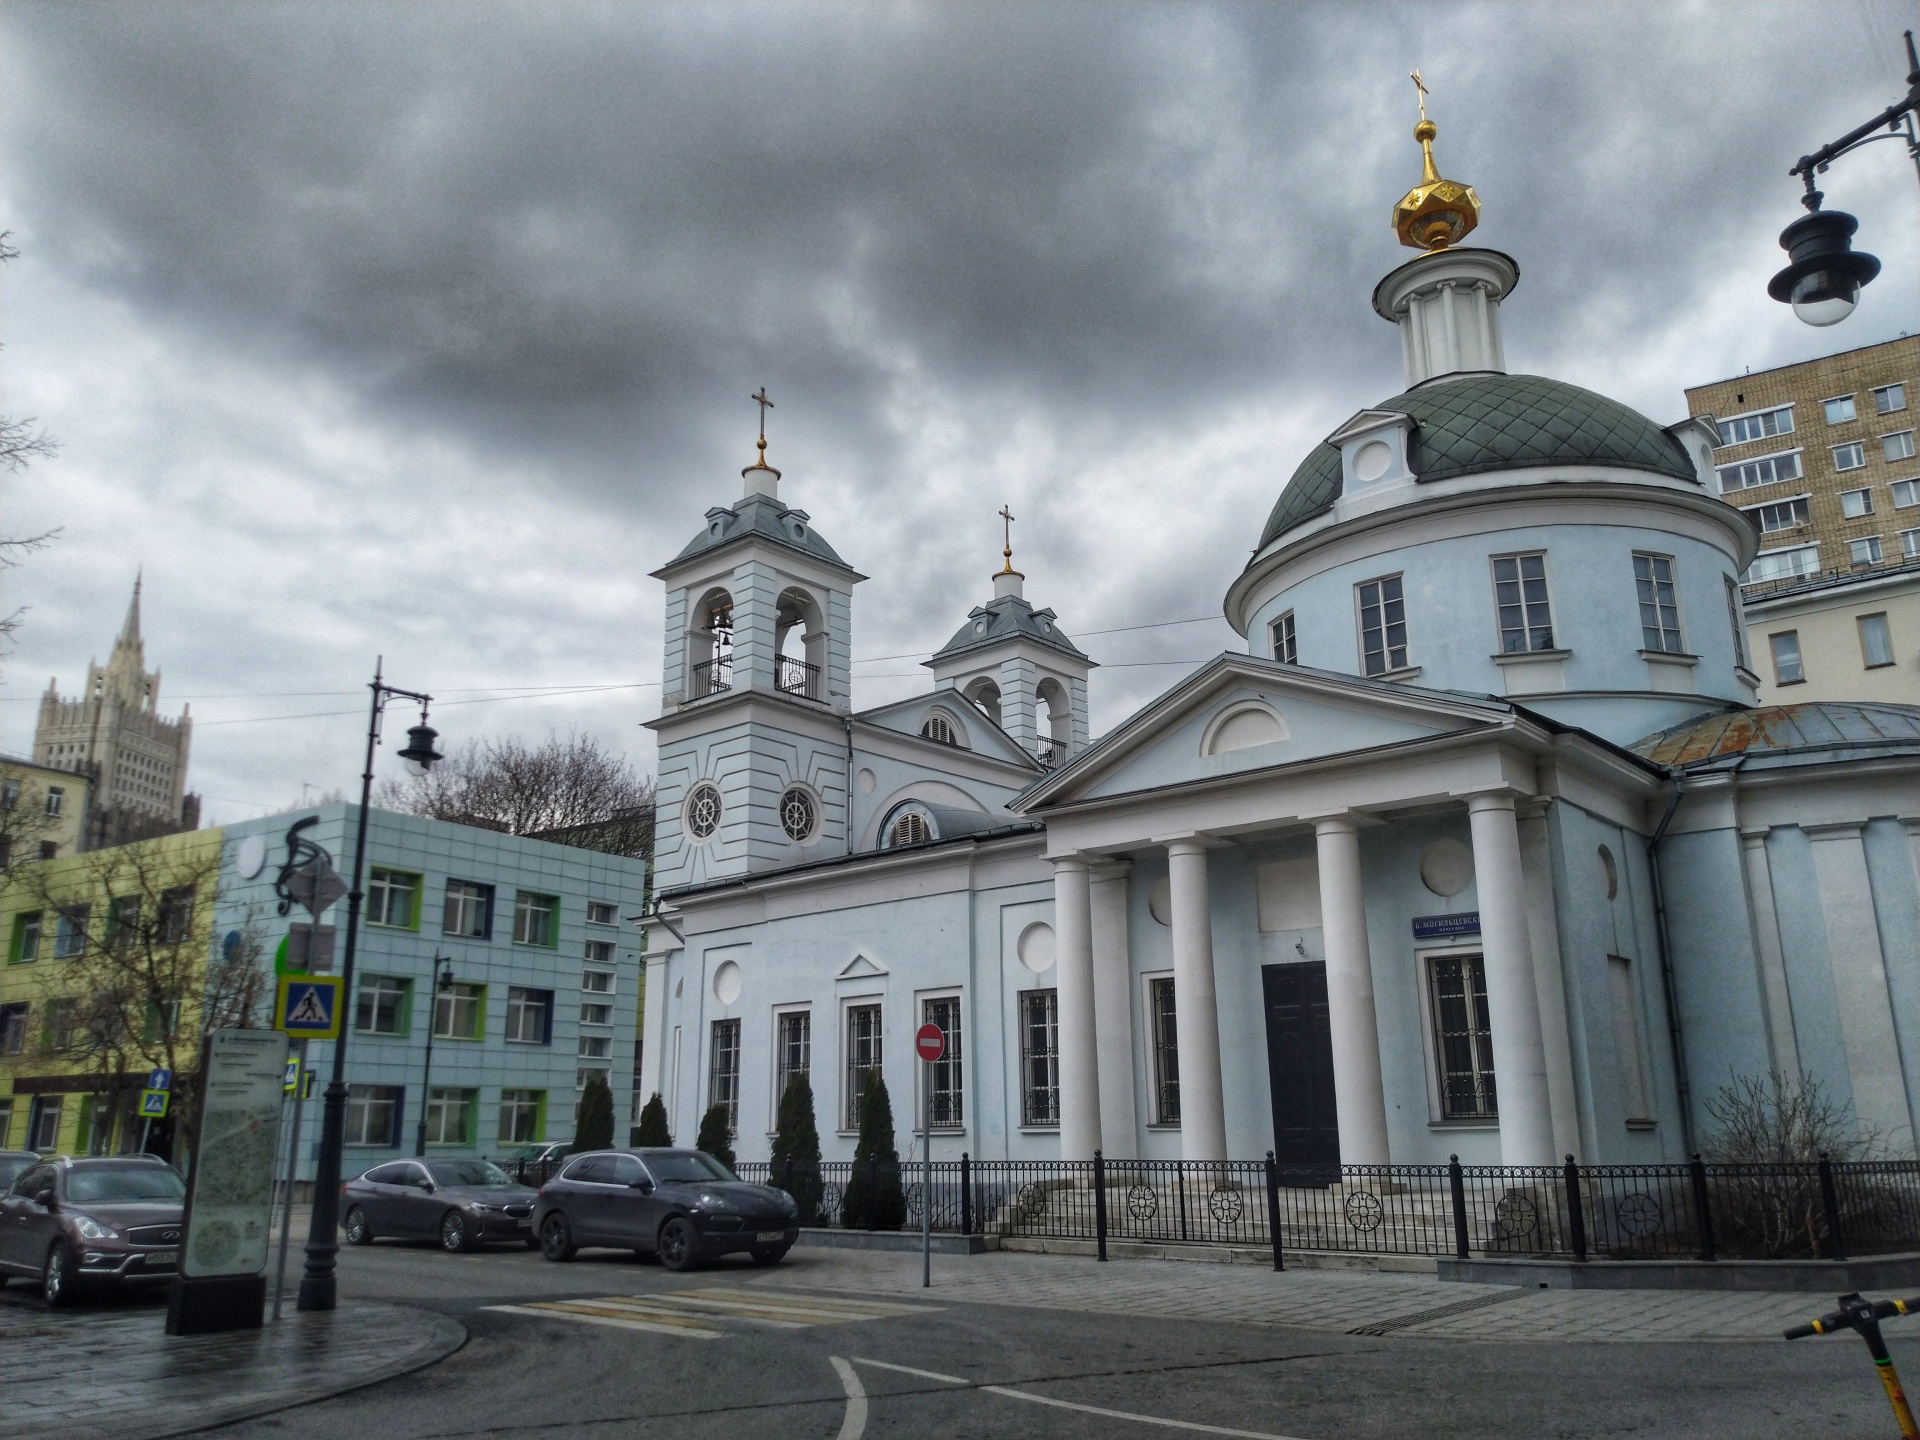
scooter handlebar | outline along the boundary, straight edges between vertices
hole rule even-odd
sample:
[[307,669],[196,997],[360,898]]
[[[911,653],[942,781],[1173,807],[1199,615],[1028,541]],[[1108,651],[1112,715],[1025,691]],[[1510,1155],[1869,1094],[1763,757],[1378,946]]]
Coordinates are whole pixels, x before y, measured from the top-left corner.
[[1814,1324],[1804,1324],[1788,1328],[1783,1332],[1784,1338],[1788,1340],[1807,1337],[1822,1333]]

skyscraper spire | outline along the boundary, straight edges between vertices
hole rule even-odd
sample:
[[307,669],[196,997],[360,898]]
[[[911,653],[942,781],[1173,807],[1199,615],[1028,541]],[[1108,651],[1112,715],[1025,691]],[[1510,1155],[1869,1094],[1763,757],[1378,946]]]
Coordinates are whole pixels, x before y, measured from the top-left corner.
[[143,567],[137,571],[129,608],[119,638],[121,642],[139,643],[140,638],[140,603],[143,578]]

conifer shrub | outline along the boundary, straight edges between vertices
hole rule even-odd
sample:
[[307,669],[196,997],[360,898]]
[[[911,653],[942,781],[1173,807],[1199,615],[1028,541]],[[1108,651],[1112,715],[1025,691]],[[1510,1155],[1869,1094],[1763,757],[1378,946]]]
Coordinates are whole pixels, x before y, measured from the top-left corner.
[[819,1224],[823,1186],[820,1172],[821,1154],[809,1074],[802,1070],[791,1077],[780,1101],[771,1158],[771,1185],[786,1191],[797,1203],[800,1225]]
[[696,1139],[696,1148],[718,1160],[731,1171],[734,1163],[734,1154],[730,1144],[731,1132],[729,1108],[721,1102],[710,1106],[703,1116]]
[[861,1100],[859,1133],[852,1170],[842,1200],[843,1225],[847,1228],[898,1230],[905,1224],[906,1210],[889,1096],[878,1070],[871,1072]]
[[655,1092],[643,1106],[639,1122],[632,1130],[632,1144],[637,1147],[666,1147],[672,1144],[664,1103],[660,1094]]
[[604,1072],[596,1071],[589,1076],[578,1105],[573,1148],[580,1151],[608,1148],[612,1146],[614,1119],[612,1095]]

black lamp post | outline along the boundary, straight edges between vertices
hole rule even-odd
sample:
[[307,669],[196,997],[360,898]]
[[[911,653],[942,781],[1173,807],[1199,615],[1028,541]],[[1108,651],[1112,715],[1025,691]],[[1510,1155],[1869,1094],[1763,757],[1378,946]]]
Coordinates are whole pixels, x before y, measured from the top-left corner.
[[427,1027],[426,1050],[416,1144],[416,1157],[425,1157],[427,1141],[427,1115],[431,1092],[430,1088],[433,1041],[437,1020],[437,996],[450,992],[454,981],[452,970],[452,956],[436,955],[433,960],[437,970]]
[[1877,275],[1881,267],[1877,257],[1850,249],[1857,221],[1845,212],[1821,211],[1823,195],[1815,186],[1815,174],[1825,172],[1834,158],[1875,140],[1903,139],[1916,165],[1920,169],[1920,135],[1916,134],[1915,115],[1920,112],[1920,54],[1916,53],[1913,31],[1904,32],[1910,65],[1907,96],[1838,140],[1802,158],[1788,173],[1804,178],[1803,204],[1810,213],[1789,225],[1779,236],[1780,246],[1789,252],[1789,265],[1772,277],[1767,290],[1772,298],[1791,305],[1797,317],[1811,326],[1826,327],[1843,321],[1856,307],[1860,289]]
[[[338,1248],[338,1217],[347,1087],[343,1076],[348,1030],[343,1018],[340,1037],[333,1042],[331,1077],[324,1096],[322,1133],[314,1184],[310,1230],[297,1304],[300,1311],[330,1311],[336,1307],[336,1259]],[[433,748],[438,733],[426,723],[430,696],[385,685],[380,661],[371,688],[370,718],[348,902],[348,914],[341,973],[343,1004],[352,1006],[354,966],[363,893],[363,870],[375,755],[380,739],[380,726],[387,700],[397,697],[415,701],[421,705],[421,722],[408,730],[408,745],[398,753],[412,774],[422,775],[443,756]]]

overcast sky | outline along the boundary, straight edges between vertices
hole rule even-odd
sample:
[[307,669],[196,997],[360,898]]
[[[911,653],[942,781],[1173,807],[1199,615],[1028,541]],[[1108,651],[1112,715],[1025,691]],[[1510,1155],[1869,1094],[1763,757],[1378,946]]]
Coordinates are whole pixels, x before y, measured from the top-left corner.
[[1307,448],[1357,409],[1402,389],[1398,338],[1368,307],[1374,281],[1403,261],[1388,215],[1419,172],[1410,68],[1424,67],[1444,174],[1474,184],[1486,208],[1476,241],[1512,253],[1524,277],[1503,313],[1510,366],[1601,389],[1667,424],[1684,414],[1683,386],[1891,338],[1920,323],[1920,188],[1899,145],[1877,144],[1836,164],[1823,186],[1887,267],[1845,327],[1811,331],[1764,295],[1780,228],[1800,213],[1787,166],[1899,96],[1914,5],[1102,5],[8,4],[0,8],[0,220],[24,254],[0,276],[0,403],[58,436],[60,455],[5,483],[6,532],[61,532],[4,580],[7,606],[29,606],[0,690],[0,749],[23,753],[49,676],[70,693],[107,653],[143,564],[147,653],[169,714],[193,704],[192,780],[212,821],[243,819],[355,781],[367,677],[381,652],[395,683],[432,692],[445,739],[583,728],[651,770],[662,633],[657,567],[739,491],[764,383],[782,491],[868,579],[855,594],[856,703],[882,703],[925,683],[916,663],[988,597],[1007,502],[1028,591],[1093,653],[1096,733],[1181,676],[1182,665],[1233,644],[1219,601]]

